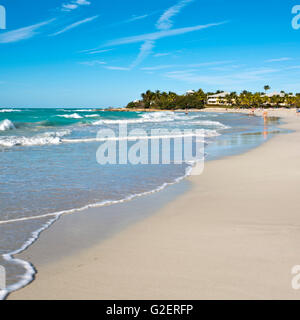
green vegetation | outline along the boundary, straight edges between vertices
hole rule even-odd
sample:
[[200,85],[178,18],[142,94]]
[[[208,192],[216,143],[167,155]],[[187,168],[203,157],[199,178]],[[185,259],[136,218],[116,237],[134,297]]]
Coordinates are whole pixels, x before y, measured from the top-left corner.
[[207,98],[207,94],[205,94],[203,90],[199,89],[201,90],[191,92],[184,95],[179,95],[173,92],[167,92],[169,93],[159,91],[153,92],[149,90],[141,95],[142,100],[131,102],[128,104],[127,108],[133,108],[156,109],[172,110],[179,109],[187,109],[191,108],[196,109],[201,109],[205,107],[205,103]]
[[[159,91],[153,92],[149,90],[141,95],[142,100],[137,100],[128,104],[126,108],[133,109],[151,109],[166,110],[189,109],[201,109],[212,106],[216,107],[237,108],[272,108],[281,107],[294,108],[292,107],[300,108],[300,93],[295,95],[291,93],[286,93],[282,91],[279,93],[268,94],[263,92],[259,92],[253,93],[245,90],[238,94],[236,92],[226,93],[223,91],[218,91],[214,93],[210,92],[206,93],[201,89],[197,91],[189,91],[183,95],[179,95],[173,92],[161,92]],[[271,89],[268,85],[264,87],[266,92]]]

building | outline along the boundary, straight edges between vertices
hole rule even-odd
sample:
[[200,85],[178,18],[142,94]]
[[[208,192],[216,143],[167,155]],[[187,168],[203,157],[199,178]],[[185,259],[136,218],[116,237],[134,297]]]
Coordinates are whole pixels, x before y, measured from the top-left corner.
[[226,95],[227,96],[231,94],[228,92],[222,92],[220,93],[208,96],[207,105],[220,105],[224,106],[226,105],[230,105],[226,99]]
[[[263,97],[267,97],[271,99],[271,98],[276,97],[285,98],[286,96],[291,97],[295,97],[295,95],[291,94],[287,94],[283,92],[274,92],[272,93],[264,94]],[[288,106],[288,103],[284,102],[279,103],[275,103],[270,101],[267,102],[262,105],[268,106],[267,105],[275,106],[278,105],[284,107]]]
[[195,91],[193,90],[188,90],[186,93],[186,95],[191,95],[195,93]]

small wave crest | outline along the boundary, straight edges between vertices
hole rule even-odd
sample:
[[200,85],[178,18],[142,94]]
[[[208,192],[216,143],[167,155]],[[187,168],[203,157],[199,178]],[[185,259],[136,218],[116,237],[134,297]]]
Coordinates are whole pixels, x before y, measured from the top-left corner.
[[0,113],[4,113],[15,112],[22,112],[22,110],[14,109],[0,109]]
[[58,117],[68,118],[73,119],[80,119],[84,118],[77,113],[74,113],[70,115],[58,115]]
[[18,136],[1,137],[0,140],[0,146],[4,147],[25,146],[51,145],[56,145],[61,143],[62,141],[62,137],[67,135],[71,133],[71,130],[62,130],[64,131],[54,132],[46,132],[46,133],[30,137]]
[[141,114],[141,118],[131,119],[119,119],[113,120],[107,119],[103,119],[93,122],[93,125],[112,124],[128,124],[149,123],[166,122],[190,120],[194,119],[199,116],[197,115],[192,115],[190,116],[179,113],[169,112],[148,112],[150,113]]
[[0,123],[0,131],[3,131],[15,129],[15,127],[13,123],[8,119],[6,119],[1,122]]
[[74,143],[95,142],[116,141],[130,141],[145,140],[166,139],[186,138],[195,137],[201,137],[206,138],[219,136],[220,134],[215,130],[204,130],[204,129],[200,131],[202,132],[188,133],[177,134],[159,135],[153,135],[131,136],[126,136],[122,137],[115,136],[117,137],[97,138],[93,138],[71,139],[62,139],[63,144],[64,143]]
[[227,129],[231,127],[225,125],[222,123],[218,121],[204,120],[200,120],[196,121],[193,121],[188,124],[196,124],[204,126],[212,126],[217,127],[223,129]]

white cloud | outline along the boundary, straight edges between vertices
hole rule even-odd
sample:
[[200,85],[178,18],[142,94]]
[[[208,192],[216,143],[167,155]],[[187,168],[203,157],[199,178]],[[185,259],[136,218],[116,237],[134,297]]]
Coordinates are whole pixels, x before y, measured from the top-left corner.
[[152,51],[153,47],[154,49],[155,42],[151,40],[148,40],[143,43],[140,49],[139,55],[138,56],[134,62],[132,63],[131,68],[133,68],[140,64]]
[[[165,65],[159,65],[151,67],[145,67],[141,68],[141,70],[148,71],[153,71],[165,69],[184,68],[186,72],[187,67],[188,68],[196,68],[212,66],[219,65],[224,65],[230,63],[232,63],[232,61],[215,61],[211,62],[206,62],[193,64],[189,64]],[[177,71],[175,72],[180,72],[178,71]]]
[[74,1],[79,5],[89,5],[92,3],[90,1],[84,0],[76,0],[78,1]]
[[106,64],[106,62],[98,60],[93,60],[95,61],[91,61],[79,62],[80,64],[89,66],[104,65]]
[[73,0],[75,1],[70,1],[72,2],[62,4],[61,10],[64,11],[71,11],[76,9],[80,6],[85,5],[90,5],[91,3],[90,1],[84,0]]
[[[174,6],[173,6],[166,11],[162,15],[157,22],[156,27],[157,29],[162,30],[167,30],[171,28],[172,28],[173,24],[172,17],[173,17],[181,11],[186,5],[190,3],[195,0],[181,0]],[[131,66],[132,68],[140,64],[152,51],[155,45],[154,39],[150,39],[145,41],[145,43],[141,46],[139,55],[138,56]]]
[[90,50],[86,51],[85,50],[86,54],[90,54],[90,55],[102,53],[108,52],[114,50],[112,49],[105,49],[103,50],[94,50],[96,51]]
[[155,57],[161,57],[168,56],[171,54],[169,53],[158,53],[153,56]]
[[280,58],[267,60],[265,61],[270,63],[273,62],[278,62],[289,61],[293,59],[289,57],[282,57],[284,58]]
[[148,14],[144,14],[146,15],[134,16],[131,18],[123,22],[126,23],[127,23],[135,21],[144,19],[150,16]]
[[162,38],[174,36],[188,33],[208,28],[221,25],[225,23],[226,22],[223,22],[219,23],[214,23],[205,25],[201,25],[190,27],[181,28],[169,30],[160,31],[152,33],[145,34],[134,36],[122,38],[110,41],[104,44],[104,47],[113,46],[123,45],[125,44],[136,43],[151,40],[157,40]]
[[52,36],[56,36],[60,34],[64,33],[81,25],[89,22],[93,21],[99,17],[100,16],[92,16],[94,17],[87,18],[83,20],[78,21],[72,24],[67,26],[61,30],[53,34],[52,35]]
[[55,20],[56,19],[52,19],[37,24],[14,30],[3,33],[0,34],[0,43],[8,43],[17,42],[22,40],[29,39],[33,37],[38,34],[38,29],[49,24]]
[[181,0],[175,5],[170,8],[164,12],[162,16],[159,19],[156,25],[157,29],[161,30],[165,30],[169,29],[173,27],[173,23],[172,18],[179,13],[180,13],[181,10],[190,3],[194,1],[195,0]]
[[128,71],[131,69],[127,67],[110,66],[106,66],[105,68],[110,70],[123,71]]
[[62,7],[62,11],[70,11],[74,10],[78,8],[78,5],[73,3],[69,3],[71,4],[63,4]]
[[249,82],[266,81],[267,75],[275,73],[281,71],[277,69],[257,69],[255,70],[246,70],[242,72],[223,75],[200,75],[194,72],[190,71],[178,71],[168,72],[164,74],[165,77],[173,79],[179,80],[190,83],[194,83],[211,85],[234,86],[239,86]]

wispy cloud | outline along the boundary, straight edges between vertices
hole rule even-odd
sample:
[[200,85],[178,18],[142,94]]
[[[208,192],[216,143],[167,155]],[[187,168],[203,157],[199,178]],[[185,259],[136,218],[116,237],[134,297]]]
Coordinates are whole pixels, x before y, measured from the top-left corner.
[[168,56],[171,54],[169,53],[158,53],[153,55],[155,56],[153,57],[158,57],[156,58],[161,57]]
[[83,5],[85,5],[86,6],[91,4],[91,2],[86,0],[75,0],[68,3],[63,3],[61,7],[61,10],[64,11],[72,11],[78,8]]
[[53,22],[56,19],[51,19],[40,23],[29,26],[22,28],[10,31],[3,33],[0,34],[0,43],[9,43],[16,42],[32,38],[33,37],[39,33],[38,30],[43,27]]
[[[172,28],[173,27],[173,23],[172,18],[182,10],[183,8],[194,0],[180,0],[176,5],[171,7],[162,14],[156,24],[156,28],[159,30],[168,30]],[[135,61],[132,63],[131,68],[133,68],[140,64],[152,51],[152,50],[155,46],[155,40],[157,39],[149,39],[141,46],[139,54]]]
[[149,67],[145,67],[141,68],[141,70],[148,71],[154,71],[166,69],[183,68],[185,69],[190,68],[197,68],[213,66],[219,65],[223,65],[228,64],[233,62],[231,61],[227,60],[225,61],[216,61],[199,63],[189,64],[172,64],[160,65]]
[[111,51],[114,49],[105,49],[103,50],[94,50],[96,51],[91,50],[84,52],[87,54],[93,55],[94,54],[99,54]]
[[106,66],[105,68],[109,70],[123,71],[127,71],[131,70],[130,68],[126,67],[111,66]]
[[237,86],[245,84],[249,82],[265,81],[268,77],[267,76],[274,73],[281,71],[277,69],[273,69],[261,68],[263,69],[247,70],[240,72],[222,75],[205,75],[199,74],[195,72],[189,71],[176,71],[168,72],[163,75],[168,78],[179,80],[190,83],[194,83],[210,85],[220,85],[224,86],[225,83],[228,86]]
[[138,20],[142,20],[150,16],[148,15],[150,14],[146,14],[138,16],[133,16],[133,17],[129,19],[124,21],[124,23],[128,23],[133,22]]
[[195,0],[181,0],[175,5],[171,7],[163,13],[163,14],[159,19],[156,25],[157,29],[161,30],[165,30],[169,29],[173,27],[173,22],[172,18],[176,15],[179,14],[182,9],[189,4]]
[[94,61],[89,61],[79,62],[79,64],[90,66],[103,65],[107,64],[106,63],[106,62],[98,60],[92,60]]
[[269,63],[274,62],[278,62],[289,61],[293,59],[289,57],[283,57],[281,58],[267,60],[265,61]]
[[78,21],[67,26],[61,30],[53,34],[50,35],[52,36],[56,36],[60,34],[64,33],[81,25],[89,22],[93,21],[99,17],[100,16],[92,16],[94,17],[90,17],[83,20]]
[[217,26],[218,26],[223,24],[227,22],[222,22],[218,23],[214,23],[203,25],[197,25],[197,26],[181,28],[161,31],[145,34],[135,36],[127,37],[122,38],[106,42],[102,47],[116,46],[133,43],[136,43],[150,40],[154,41],[163,38],[179,35],[188,33]]
[[140,64],[152,51],[152,50],[154,47],[154,41],[150,40],[147,40],[147,41],[143,43],[140,49],[139,55],[138,56],[135,61],[131,64],[131,68],[133,68]]

